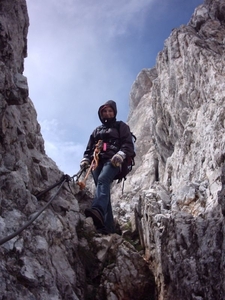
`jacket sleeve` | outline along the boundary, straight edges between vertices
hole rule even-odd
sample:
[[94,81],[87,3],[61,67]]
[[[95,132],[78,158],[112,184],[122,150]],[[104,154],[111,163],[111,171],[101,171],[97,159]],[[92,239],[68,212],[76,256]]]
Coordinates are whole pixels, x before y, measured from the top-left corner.
[[85,158],[89,159],[90,163],[91,162],[94,150],[95,145],[95,141],[96,129],[95,129],[90,136],[88,143],[86,147],[86,150],[84,152],[83,158]]
[[120,139],[120,145],[121,143],[120,151],[123,151],[126,155],[127,156],[135,156],[134,145],[132,138],[132,137],[129,126],[125,123],[122,121],[121,120],[119,129]]

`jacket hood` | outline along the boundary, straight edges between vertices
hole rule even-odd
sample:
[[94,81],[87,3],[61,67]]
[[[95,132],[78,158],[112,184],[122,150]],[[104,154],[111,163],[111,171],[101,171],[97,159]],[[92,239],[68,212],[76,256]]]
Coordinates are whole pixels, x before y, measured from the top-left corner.
[[[117,110],[117,106],[115,101],[111,100],[108,100],[108,101],[104,103],[104,104],[100,106],[98,110],[98,114],[100,121],[104,124],[106,124],[108,122],[112,123],[112,122],[116,121]],[[101,115],[101,111],[104,106],[110,106],[113,110],[115,115],[114,118],[110,119],[106,120],[108,119],[102,119]]]

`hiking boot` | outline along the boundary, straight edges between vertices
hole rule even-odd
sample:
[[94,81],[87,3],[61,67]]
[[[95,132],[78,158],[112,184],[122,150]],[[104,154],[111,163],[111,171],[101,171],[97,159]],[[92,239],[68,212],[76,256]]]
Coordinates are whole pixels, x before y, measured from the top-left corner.
[[100,213],[95,209],[85,209],[85,211],[84,212],[86,217],[91,217],[93,220],[93,222],[95,226],[97,229],[100,228],[104,227],[104,222],[102,217]]
[[107,235],[112,234],[104,227],[100,228],[99,229],[98,227],[97,232],[103,235]]

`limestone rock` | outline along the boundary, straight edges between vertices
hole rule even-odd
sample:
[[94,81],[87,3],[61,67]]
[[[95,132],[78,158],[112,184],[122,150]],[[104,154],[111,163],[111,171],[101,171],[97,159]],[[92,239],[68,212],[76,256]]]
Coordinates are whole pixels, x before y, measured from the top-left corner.
[[[158,54],[156,66],[153,70],[144,70],[138,76],[132,88],[130,101],[132,110],[129,115],[129,125],[138,138],[136,145],[137,152],[136,167],[125,183],[125,188],[122,197],[118,192],[118,186],[114,191],[114,199],[117,209],[118,218],[124,221],[133,220],[128,214],[124,219],[124,206],[132,214],[136,221],[132,231],[138,231],[140,235],[140,240],[145,250],[145,257],[151,264],[158,290],[158,299],[199,299],[224,299],[225,290],[224,283],[225,278],[224,265],[224,236],[225,232],[224,219],[224,164],[225,142],[225,85],[224,81],[225,59],[225,47],[224,43],[225,29],[225,0],[207,1],[196,9],[187,25],[173,30],[170,36],[165,42],[164,49]],[[152,72],[156,75],[145,89],[146,75]]]

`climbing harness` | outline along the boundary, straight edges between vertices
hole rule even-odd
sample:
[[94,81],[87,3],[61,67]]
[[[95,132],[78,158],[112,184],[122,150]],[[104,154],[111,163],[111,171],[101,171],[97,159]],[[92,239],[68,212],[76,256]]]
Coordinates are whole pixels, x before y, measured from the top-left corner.
[[96,145],[95,148],[93,155],[93,159],[89,168],[86,175],[85,176],[82,182],[79,182],[78,180],[77,184],[79,185],[81,191],[82,190],[85,188],[86,181],[91,171],[96,169],[98,165],[99,159],[99,153],[101,152],[103,145],[103,141],[101,140],[99,140]]
[[18,235],[31,224],[36,220],[39,216],[52,202],[58,194],[66,181],[67,182],[69,186],[69,181],[74,180],[75,176],[77,178],[76,180],[77,182],[79,178],[82,174],[84,170],[79,170],[78,173],[71,177],[68,175],[63,175],[63,176],[60,180],[60,181],[54,184],[45,190],[36,195],[36,198],[40,198],[41,196],[49,191],[55,187],[59,185],[59,186],[56,192],[55,193],[45,205],[36,213],[30,219],[27,223],[26,223],[20,228],[15,232],[4,238],[0,240],[0,245],[1,245]]

